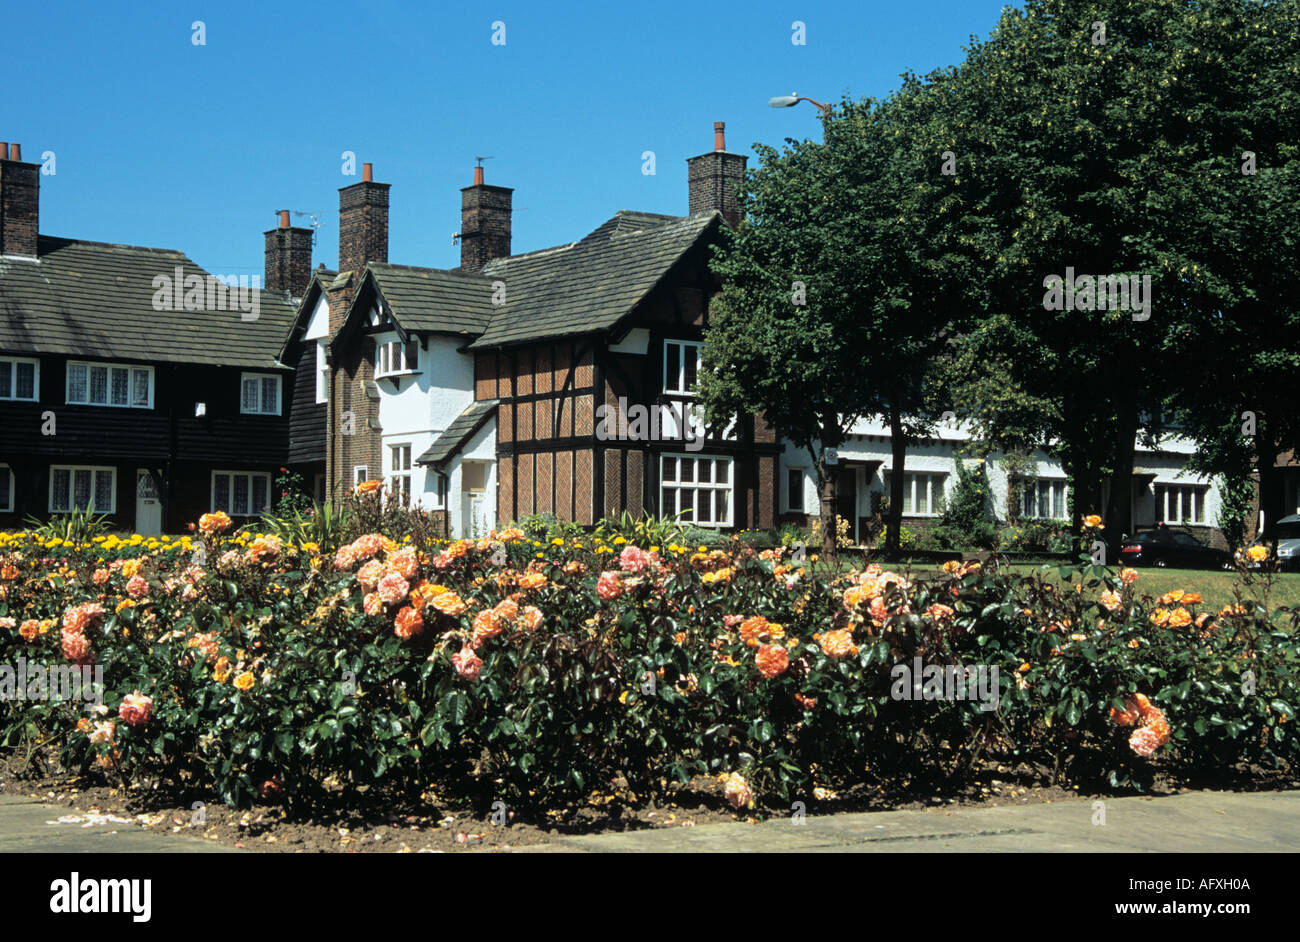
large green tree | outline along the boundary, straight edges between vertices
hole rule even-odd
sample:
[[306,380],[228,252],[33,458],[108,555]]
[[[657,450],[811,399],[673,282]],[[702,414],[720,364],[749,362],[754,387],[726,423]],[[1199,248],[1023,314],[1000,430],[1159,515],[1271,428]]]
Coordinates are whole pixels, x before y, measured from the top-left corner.
[[932,146],[934,111],[944,106],[938,75],[924,82],[913,77],[889,101],[844,101],[825,122],[825,142],[787,141],[783,151],[756,144],[761,166],[747,174],[743,221],[718,248],[713,265],[724,285],[706,332],[700,393],[713,423],[741,410],[764,414],[789,440],[810,453],[819,491],[824,553],[835,552],[835,468],[827,462],[826,449],[840,447],[858,418],[875,417],[888,422],[895,445],[887,545],[898,547],[906,442],[929,429],[936,393],[937,362],[950,353],[970,281],[962,255],[943,261],[950,241],[931,231],[945,220],[931,211],[950,196],[936,187],[943,155]]
[[[1294,3],[1265,4],[1239,0],[1154,0],[1116,5],[1073,0],[1029,0],[1021,10],[1007,9],[990,39],[974,43],[951,81],[952,106],[939,112],[963,173],[953,182],[975,231],[967,243],[984,284],[980,326],[962,336],[960,399],[992,438],[1029,440],[1058,454],[1074,483],[1074,517],[1101,509],[1114,541],[1130,522],[1134,442],[1141,433],[1158,434],[1170,399],[1204,403],[1205,372],[1194,370],[1224,333],[1223,319],[1246,292],[1243,251],[1221,232],[1224,209],[1242,197],[1241,153],[1258,135],[1261,104],[1279,101],[1273,83],[1294,74],[1295,26],[1281,28]],[[1149,310],[1100,310],[1099,299],[1053,310],[1045,280],[1073,268],[1076,275],[1150,278]],[[1101,482],[1110,479],[1109,501],[1100,508]]]

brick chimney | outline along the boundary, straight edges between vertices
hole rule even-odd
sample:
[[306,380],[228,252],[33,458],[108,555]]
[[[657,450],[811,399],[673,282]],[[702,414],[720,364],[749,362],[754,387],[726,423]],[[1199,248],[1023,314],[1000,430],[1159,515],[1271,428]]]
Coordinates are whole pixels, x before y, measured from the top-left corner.
[[0,255],[36,257],[39,219],[39,164],[22,162],[20,144],[0,144]]
[[311,278],[312,229],[290,226],[290,210],[280,210],[279,226],[265,232],[264,290],[282,292],[296,298],[302,297]]
[[388,213],[390,184],[373,182],[372,164],[364,163],[362,181],[340,189],[339,272],[359,272],[369,262],[387,263],[388,241]]
[[483,166],[475,166],[473,186],[462,188],[462,222],[459,236],[461,249],[461,270],[478,271],[491,259],[510,256],[511,251],[512,217],[512,200],[513,188],[485,185]]
[[715,210],[720,211],[729,225],[735,228],[740,218],[738,194],[743,185],[747,157],[725,152],[725,122],[714,122],[715,137],[714,150],[688,159],[689,214],[707,213]]

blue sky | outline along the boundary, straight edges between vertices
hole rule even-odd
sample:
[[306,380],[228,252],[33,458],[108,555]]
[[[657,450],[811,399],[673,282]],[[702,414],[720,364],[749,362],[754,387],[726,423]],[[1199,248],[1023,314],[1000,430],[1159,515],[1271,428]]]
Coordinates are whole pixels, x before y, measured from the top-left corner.
[[[7,90],[0,120],[0,140],[21,142],[26,161],[52,150],[57,174],[42,177],[41,230],[44,234],[179,249],[219,274],[261,274],[264,230],[276,225],[276,209],[323,212],[313,262],[337,263],[337,188],[360,179],[360,162],[373,162],[377,181],[391,183],[389,261],[452,268],[460,262],[450,235],[459,229],[460,187],[470,184],[475,155],[488,155],[486,181],[515,188],[514,252],[578,239],[620,208],[684,215],[687,201],[685,158],[712,149],[712,122],[726,121],[728,150],[753,155],[751,144],[820,136],[816,110],[808,103],[782,110],[767,108],[767,97],[795,92],[825,101],[887,95],[907,68],[921,72],[958,61],[971,35],[988,36],[1003,0],[947,0],[810,2],[486,3],[319,2],[306,4],[204,1],[185,3],[13,3],[6,11]],[[357,154],[357,177],[341,175],[344,150]],[[806,23],[806,46],[790,42],[795,20]],[[193,45],[191,23],[203,20],[207,45]],[[643,175],[641,154],[655,151],[656,175]],[[491,44],[493,21],[505,23],[505,45]]]

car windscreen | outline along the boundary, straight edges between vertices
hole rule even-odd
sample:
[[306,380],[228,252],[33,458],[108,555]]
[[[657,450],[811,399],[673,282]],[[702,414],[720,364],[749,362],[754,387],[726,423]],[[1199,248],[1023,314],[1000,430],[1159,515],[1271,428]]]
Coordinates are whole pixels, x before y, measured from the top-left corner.
[[1289,523],[1276,526],[1274,535],[1280,540],[1293,540],[1300,539],[1300,523]]

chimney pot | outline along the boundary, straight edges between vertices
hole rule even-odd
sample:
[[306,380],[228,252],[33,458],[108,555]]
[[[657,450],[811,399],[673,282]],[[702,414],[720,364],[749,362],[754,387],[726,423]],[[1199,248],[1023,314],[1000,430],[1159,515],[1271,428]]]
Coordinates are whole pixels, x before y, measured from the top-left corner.
[[290,227],[290,210],[280,210],[280,228],[285,229]]
[[725,122],[714,122],[715,142],[714,151],[725,151]]
[[369,182],[373,181],[373,172],[372,163],[367,162],[363,164],[363,181]]
[[20,144],[16,143],[10,145],[9,159],[16,161],[21,161],[21,153]]
[[7,142],[0,142],[0,159],[8,159],[9,150],[9,146]]
[[484,184],[484,171],[482,165],[477,165],[474,169],[474,181],[473,185],[480,186]]

